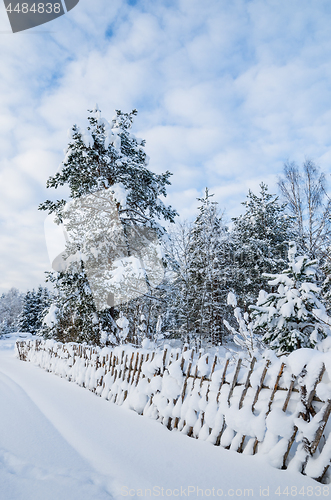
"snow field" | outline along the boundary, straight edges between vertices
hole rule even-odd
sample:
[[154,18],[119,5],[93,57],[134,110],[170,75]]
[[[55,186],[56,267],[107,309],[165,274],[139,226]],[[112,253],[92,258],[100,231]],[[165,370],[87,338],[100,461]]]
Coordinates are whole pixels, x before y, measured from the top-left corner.
[[[257,497],[268,493],[271,498],[279,498],[275,492],[301,492],[300,498],[324,493],[323,488],[329,489],[328,485],[324,486],[296,472],[281,471],[269,466],[261,455],[251,457],[225,450],[202,441],[189,439],[181,433],[170,432],[156,421],[140,417],[136,412],[131,412],[121,406],[109,404],[104,398],[96,398],[94,394],[36,367],[30,363],[23,363],[14,357],[12,348],[3,350],[4,341],[0,340],[0,397],[6,404],[0,405],[0,419],[5,425],[6,432],[0,433],[0,455],[18,461],[13,466],[7,462],[0,464],[0,500],[46,500],[107,499],[170,497],[234,496]],[[3,392],[3,379],[10,383],[9,391]]]
[[50,341],[34,341],[18,344],[20,357],[94,392],[105,399],[162,423],[169,429],[248,455],[262,454],[269,464],[277,468],[286,468],[300,472],[317,479],[323,477],[323,482],[330,482],[328,466],[331,458],[331,444],[329,416],[331,409],[331,355],[308,349],[301,349],[286,357],[278,358],[271,353],[267,359],[254,360],[250,363],[240,358],[235,362],[225,359],[211,358],[210,355],[167,347],[163,350],[136,349],[128,345],[102,349],[74,344],[62,344]]

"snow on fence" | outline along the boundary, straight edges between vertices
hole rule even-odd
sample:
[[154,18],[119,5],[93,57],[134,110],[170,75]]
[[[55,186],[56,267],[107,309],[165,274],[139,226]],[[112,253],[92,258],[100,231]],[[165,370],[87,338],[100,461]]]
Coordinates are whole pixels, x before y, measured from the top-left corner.
[[47,370],[87,388],[105,399],[133,410],[142,415],[158,420],[168,428],[244,454],[264,454],[271,465],[278,468],[296,470],[319,481],[330,482],[331,436],[331,353],[322,353],[308,349],[301,349],[286,357],[278,358],[270,353],[268,358],[249,361],[241,358],[234,360],[195,352],[191,350],[166,347],[162,350],[137,349],[129,345],[102,349],[73,343],[63,344],[52,341],[33,340],[16,343],[20,360],[29,361]]

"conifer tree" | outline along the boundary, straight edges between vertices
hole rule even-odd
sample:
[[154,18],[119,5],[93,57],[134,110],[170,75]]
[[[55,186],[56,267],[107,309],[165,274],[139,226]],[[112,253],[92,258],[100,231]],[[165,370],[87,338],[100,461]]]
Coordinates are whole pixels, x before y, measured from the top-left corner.
[[292,218],[285,213],[285,204],[278,204],[278,197],[269,193],[267,185],[260,183],[260,194],[256,195],[250,191],[246,201],[242,203],[245,207],[245,214],[233,219],[234,223],[232,234],[233,244],[233,265],[235,269],[234,280],[231,288],[235,291],[240,306],[247,310],[247,305],[255,302],[263,283],[262,273],[273,273],[281,271],[286,266],[286,250],[288,241],[292,238]]
[[[47,181],[47,187],[56,189],[62,186],[68,186],[70,191],[69,200],[47,201],[41,205],[40,209],[56,216],[57,223],[63,223],[67,231],[68,241],[56,273],[49,276],[57,291],[56,307],[58,322],[45,335],[54,335],[59,338],[99,343],[101,333],[108,329],[110,337],[116,332],[116,312],[114,307],[139,295],[142,290],[117,300],[114,296],[114,281],[120,269],[111,270],[112,263],[117,260],[123,266],[133,272],[145,249],[155,241],[155,235],[160,236],[166,232],[157,219],[163,219],[172,222],[177,214],[172,208],[164,205],[159,196],[166,196],[166,186],[170,184],[170,172],[158,175],[148,169],[148,158],[144,150],[145,141],[136,138],[130,131],[136,111],[129,113],[117,112],[111,123],[102,117],[97,106],[88,118],[89,124],[85,132],[75,125],[71,132],[71,138],[61,170]],[[150,289],[151,277],[144,279],[145,288]]]
[[313,348],[323,339],[330,334],[331,318],[327,315],[325,307],[321,299],[320,289],[317,284],[317,260],[310,260],[308,256],[296,256],[297,249],[295,242],[290,242],[288,254],[288,268],[277,274],[266,274],[265,277],[272,278],[268,283],[271,287],[277,287],[277,290],[270,293],[261,290],[256,306],[251,306],[254,323],[254,332],[262,334],[264,342],[271,348],[276,350],[280,353],[287,353],[302,347]]
[[40,334],[47,338],[54,338],[59,341],[64,342],[86,342],[92,344],[99,344],[102,338],[105,344],[117,342],[114,336],[116,330],[116,326],[112,317],[107,310],[97,312],[90,286],[84,271],[84,263],[81,261],[71,264],[68,270],[55,273],[48,273],[47,281],[53,283],[54,289],[54,299],[51,305],[52,310],[57,312],[55,322],[53,313],[49,321],[49,310],[44,319]]
[[169,240],[166,245],[165,254],[169,272],[168,279],[168,308],[164,315],[164,332],[170,332],[174,337],[180,334],[183,341],[189,343],[195,343],[196,338],[216,344],[222,343],[224,334],[226,330],[222,321],[232,313],[227,305],[227,295],[230,284],[232,284],[231,275],[234,271],[231,267],[229,247],[230,235],[222,220],[222,216],[219,212],[217,203],[212,201],[212,195],[206,187],[204,197],[199,199],[198,215],[193,223],[185,222],[176,225],[175,229],[169,235]]
[[197,200],[202,204],[198,207],[199,213],[193,225],[189,251],[191,255],[190,269],[189,270],[191,283],[190,298],[191,314],[194,319],[194,323],[195,330],[200,336],[212,341],[213,344],[218,344],[221,340],[221,334],[223,322],[222,315],[222,310],[226,302],[227,295],[224,290],[221,282],[222,277],[221,254],[220,250],[221,240],[225,232],[225,229],[217,208],[217,202],[211,201],[212,195],[206,187],[204,197]]
[[34,293],[34,289],[33,291],[28,290],[26,294],[23,299],[22,311],[18,319],[18,330],[22,332],[26,332],[33,333],[31,325],[32,325],[31,317],[32,299],[32,293]]
[[51,298],[50,293],[47,288],[43,287],[40,285],[37,290],[28,290],[23,299],[22,311],[18,319],[18,330],[24,332],[35,334],[41,329],[43,319],[51,302]]

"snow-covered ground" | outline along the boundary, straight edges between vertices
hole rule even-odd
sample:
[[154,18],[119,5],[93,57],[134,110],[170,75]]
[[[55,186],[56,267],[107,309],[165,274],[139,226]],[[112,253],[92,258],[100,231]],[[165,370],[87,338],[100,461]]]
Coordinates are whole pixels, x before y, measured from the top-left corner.
[[29,363],[21,362],[14,356],[14,337],[0,340],[0,500],[100,500],[113,498],[188,497],[255,497],[284,498],[298,495],[299,498],[322,496],[329,496],[329,488],[299,474],[275,469],[265,463],[263,456],[245,456],[175,432],[170,432],[156,421],[143,418],[134,412],[113,404],[78,386],[45,371]]

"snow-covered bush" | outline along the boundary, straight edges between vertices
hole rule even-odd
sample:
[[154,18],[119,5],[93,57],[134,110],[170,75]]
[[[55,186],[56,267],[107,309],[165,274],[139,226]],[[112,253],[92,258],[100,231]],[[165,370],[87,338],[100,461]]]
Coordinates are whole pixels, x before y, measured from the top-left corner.
[[120,317],[118,318],[116,322],[118,329],[118,336],[120,340],[120,343],[123,343],[127,337],[129,333],[129,322],[127,318],[123,315],[123,312],[120,312]]
[[281,353],[286,353],[302,347],[315,348],[321,340],[330,335],[331,319],[327,314],[326,309],[321,299],[320,289],[317,283],[317,260],[311,260],[306,256],[296,256],[297,249],[295,242],[290,242],[288,254],[288,268],[281,273],[272,275],[267,273],[264,277],[273,278],[267,283],[277,290],[268,293],[261,289],[256,306],[251,306],[253,322],[253,332],[263,334],[263,340],[267,345]]
[[234,293],[230,292],[227,299],[228,305],[231,305],[234,309],[234,315],[237,321],[238,325],[238,331],[229,324],[228,321],[224,320],[224,323],[229,332],[233,335],[233,339],[235,343],[243,349],[247,353],[249,358],[252,359],[258,352],[262,350],[264,346],[261,341],[261,336],[254,333],[253,328],[253,324],[247,312],[243,314],[241,310],[237,305],[237,299]]

